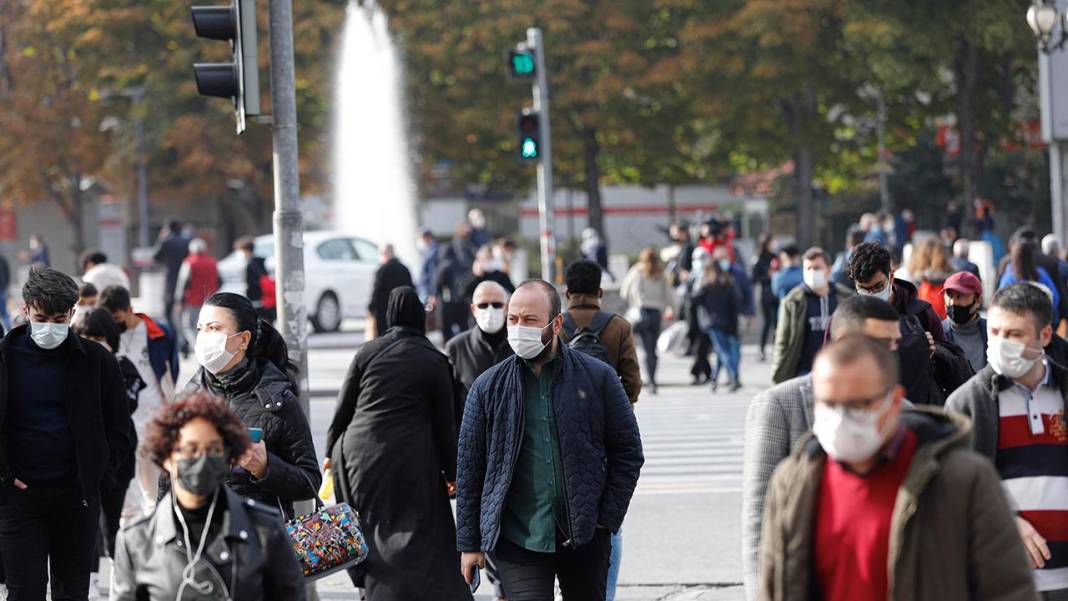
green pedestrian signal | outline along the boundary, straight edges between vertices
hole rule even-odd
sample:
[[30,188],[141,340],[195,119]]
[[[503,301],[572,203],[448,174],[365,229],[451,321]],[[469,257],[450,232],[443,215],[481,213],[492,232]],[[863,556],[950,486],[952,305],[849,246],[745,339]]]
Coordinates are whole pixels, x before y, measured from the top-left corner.
[[526,49],[525,45],[522,45],[510,51],[508,60],[511,77],[517,79],[526,79],[531,78],[535,75],[536,67],[535,57],[532,50]]
[[521,147],[521,157],[525,160],[538,159],[538,148],[537,141],[531,137],[527,137],[522,140]]
[[529,109],[525,109],[517,115],[517,125],[519,144],[519,159],[522,161],[533,161],[540,160],[541,156],[541,143],[540,138],[541,134],[539,113]]

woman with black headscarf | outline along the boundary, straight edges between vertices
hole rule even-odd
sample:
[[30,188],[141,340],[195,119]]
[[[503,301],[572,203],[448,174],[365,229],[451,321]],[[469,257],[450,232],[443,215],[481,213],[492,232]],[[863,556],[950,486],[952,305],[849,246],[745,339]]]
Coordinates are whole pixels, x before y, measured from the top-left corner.
[[388,329],[384,335],[363,345],[357,353],[340,390],[336,412],[327,434],[327,467],[333,468],[337,498],[358,510],[370,550],[368,558],[352,576],[357,585],[364,587],[369,601],[456,600],[473,598],[461,576],[455,541],[455,526],[447,492],[456,475],[456,439],[451,377],[448,359],[424,337],[425,308],[412,287],[398,287],[390,293],[387,310]]

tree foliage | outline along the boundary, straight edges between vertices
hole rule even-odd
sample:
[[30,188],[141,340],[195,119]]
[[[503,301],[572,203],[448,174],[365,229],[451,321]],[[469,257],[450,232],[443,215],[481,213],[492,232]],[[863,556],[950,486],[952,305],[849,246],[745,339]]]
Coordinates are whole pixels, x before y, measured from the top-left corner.
[[[571,0],[464,2],[444,0],[382,0],[405,60],[414,155],[425,194],[443,166],[455,182],[470,189],[520,195],[532,186],[533,168],[515,161],[515,114],[530,102],[528,84],[507,81],[504,57],[532,25],[544,29],[552,93],[554,163],[558,186],[586,191],[596,225],[601,185],[721,182],[735,175],[794,163],[792,185],[785,187],[784,201],[796,208],[801,233],[815,231],[816,196],[871,190],[880,159],[875,136],[882,117],[889,151],[910,160],[931,155],[930,133],[937,124],[956,124],[962,139],[960,156],[932,177],[931,199],[988,193],[1035,160],[1003,161],[1002,141],[1016,137],[1018,122],[1034,114],[1034,44],[1022,19],[1027,0],[965,0],[955,3],[903,0]],[[79,223],[84,180],[97,177],[128,194],[133,188],[133,165],[147,159],[154,196],[177,200],[222,203],[226,212],[265,228],[270,214],[271,180],[270,129],[254,125],[243,137],[234,136],[230,105],[196,95],[191,63],[226,58],[227,45],[194,38],[186,3],[169,0],[5,0],[0,3],[0,196],[21,202],[54,201],[72,223]],[[298,107],[304,191],[328,188],[332,82],[345,1],[294,2]],[[259,3],[264,111],[269,112],[266,5]],[[924,191],[894,184],[902,206],[915,204]],[[144,152],[139,151],[136,123],[144,123]],[[1016,167],[984,171],[988,163]]]

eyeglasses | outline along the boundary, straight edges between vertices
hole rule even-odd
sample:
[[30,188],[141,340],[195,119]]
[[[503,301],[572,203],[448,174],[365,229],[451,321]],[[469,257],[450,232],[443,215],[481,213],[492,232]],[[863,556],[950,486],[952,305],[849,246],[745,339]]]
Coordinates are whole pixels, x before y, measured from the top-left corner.
[[893,390],[882,393],[876,397],[868,399],[861,399],[842,401],[836,401],[830,402],[826,400],[816,399],[821,404],[832,408],[841,409],[849,413],[868,411],[888,399]]
[[206,455],[213,458],[221,458],[226,456],[226,447],[222,444],[213,444],[206,447],[200,447],[192,444],[182,446],[175,449],[174,453],[183,459],[191,459]]
[[505,306],[503,302],[492,302],[488,303],[479,303],[475,305],[477,309],[484,310],[491,307],[494,309],[501,309]]

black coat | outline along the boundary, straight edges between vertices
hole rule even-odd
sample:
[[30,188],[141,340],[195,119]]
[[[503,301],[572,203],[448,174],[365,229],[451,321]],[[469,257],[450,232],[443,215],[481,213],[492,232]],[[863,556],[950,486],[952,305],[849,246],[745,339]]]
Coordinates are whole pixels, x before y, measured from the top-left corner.
[[188,248],[190,240],[176,233],[169,236],[161,242],[156,251],[154,257],[156,263],[166,267],[165,292],[167,298],[173,301],[179,272],[182,264],[188,254]]
[[507,340],[507,331],[504,327],[494,335],[487,334],[476,326],[447,341],[445,349],[453,368],[453,373],[460,385],[460,397],[455,400],[457,408],[457,429],[463,414],[463,407],[469,390],[476,379],[491,367],[514,354]]
[[228,486],[240,495],[276,508],[281,506],[287,517],[293,516],[293,502],[315,498],[322,481],[309,424],[288,377],[271,362],[261,359],[247,362],[235,369],[231,377],[218,378],[199,368],[186,390],[187,394],[203,388],[227,401],[230,407],[246,427],[261,428],[268,455],[268,465],[265,477],[257,480],[241,468],[233,468],[227,478]]
[[333,461],[337,497],[358,510],[371,552],[362,567],[368,598],[376,601],[471,600],[471,595],[461,576],[452,514],[445,483],[456,479],[456,445],[450,368],[446,357],[416,330],[396,326],[359,349],[340,390],[336,411],[328,432],[327,449]]
[[398,259],[393,258],[380,266],[375,275],[368,310],[374,316],[377,329],[379,335],[383,334],[387,328],[386,311],[390,294],[393,289],[405,286],[414,286],[410,272]]
[[714,328],[721,330],[732,336],[737,336],[738,330],[738,320],[741,309],[742,301],[738,288],[732,285],[703,286],[694,296],[694,301],[697,305],[698,317],[698,324],[701,329]]
[[[57,360],[66,360],[64,391],[70,429],[73,436],[77,461],[78,478],[84,498],[88,501],[97,501],[102,485],[111,488],[131,446],[129,425],[130,419],[124,381],[116,358],[102,345],[85,341],[72,332],[58,349]],[[8,403],[8,355],[13,338],[29,335],[29,327],[25,325],[12,329],[0,342],[0,503],[5,503],[16,478],[25,479],[28,475],[14,473],[7,459],[10,443],[4,434]]]

